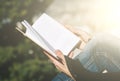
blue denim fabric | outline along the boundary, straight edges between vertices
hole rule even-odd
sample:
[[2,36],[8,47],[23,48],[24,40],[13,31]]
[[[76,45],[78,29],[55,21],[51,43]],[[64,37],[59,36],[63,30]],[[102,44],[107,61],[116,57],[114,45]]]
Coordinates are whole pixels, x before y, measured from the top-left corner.
[[75,81],[73,80],[65,74],[64,73],[60,73],[51,81]]
[[[78,59],[86,69],[92,72],[104,72],[102,71],[107,70],[109,72],[116,72],[120,71],[120,39],[117,38],[113,36],[106,34],[108,35],[102,34],[96,36],[91,40],[90,40],[84,49],[79,55],[74,58],[77,59]],[[58,74],[53,81],[73,81],[73,80],[69,78],[69,77],[64,74]],[[60,79],[61,76],[64,79]]]
[[101,72],[105,70],[107,70],[109,72],[116,72],[120,71],[120,39],[117,38],[113,36],[106,34],[108,35],[103,34],[99,34],[101,35],[98,35],[91,40],[86,46],[84,49],[76,58],[77,59],[81,62],[86,69],[92,72]]

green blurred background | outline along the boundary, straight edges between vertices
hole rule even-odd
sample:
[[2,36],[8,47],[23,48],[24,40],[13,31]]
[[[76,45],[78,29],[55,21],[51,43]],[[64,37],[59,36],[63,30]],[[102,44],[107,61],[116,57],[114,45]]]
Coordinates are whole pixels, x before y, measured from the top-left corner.
[[44,12],[49,5],[51,4],[53,0],[0,0],[0,81],[50,81],[57,72],[55,68],[47,59],[48,59],[42,52],[40,48],[28,39],[23,36],[15,29],[16,25],[17,22],[25,19],[31,23],[32,25],[32,20],[34,16],[39,15],[39,14]]

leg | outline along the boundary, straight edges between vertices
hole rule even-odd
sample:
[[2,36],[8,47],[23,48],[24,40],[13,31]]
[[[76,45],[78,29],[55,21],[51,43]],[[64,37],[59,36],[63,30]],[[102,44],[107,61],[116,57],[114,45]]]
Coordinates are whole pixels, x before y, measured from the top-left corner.
[[52,81],[75,81],[70,78],[70,77],[63,73],[59,73],[55,78],[54,77]]
[[119,65],[120,59],[120,45],[119,43],[120,39],[117,38],[109,35],[98,35],[98,36],[94,38],[88,43],[83,51],[83,52],[76,57],[76,59],[80,60],[80,61],[86,69],[87,69],[93,72],[101,72],[106,69],[110,72],[110,71],[113,72],[120,71],[120,63]]
[[[89,41],[89,42],[84,49],[79,55],[74,58],[77,59],[83,64],[83,66],[88,70],[94,72],[103,72],[101,71],[106,70],[110,72],[116,72],[120,71],[120,46],[119,41],[120,43],[120,39],[117,38],[112,36],[106,35],[106,37],[103,33],[103,35],[96,36],[96,37]],[[60,74],[52,81],[73,81],[73,80],[64,74]],[[64,79],[61,79],[62,78]]]

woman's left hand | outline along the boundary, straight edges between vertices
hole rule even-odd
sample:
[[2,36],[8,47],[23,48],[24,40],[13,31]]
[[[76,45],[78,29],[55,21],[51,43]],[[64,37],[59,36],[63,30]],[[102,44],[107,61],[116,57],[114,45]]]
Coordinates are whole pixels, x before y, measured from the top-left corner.
[[[53,64],[56,66],[56,67],[59,71],[63,72],[72,78],[73,78],[68,68],[68,66],[67,67],[66,61],[64,56],[60,50],[57,50],[55,52],[59,60],[57,60],[56,59],[48,54],[48,53],[44,52],[45,54],[47,54],[48,57],[49,57],[50,60],[52,61]],[[60,61],[59,61],[60,60]]]

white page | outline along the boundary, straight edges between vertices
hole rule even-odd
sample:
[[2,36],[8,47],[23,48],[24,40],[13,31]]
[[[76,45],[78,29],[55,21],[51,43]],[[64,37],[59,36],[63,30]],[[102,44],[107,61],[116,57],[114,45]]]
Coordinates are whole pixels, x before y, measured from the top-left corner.
[[62,51],[63,54],[68,55],[73,48],[79,43],[77,42],[81,42],[80,41],[79,37],[78,37],[69,31],[63,26],[57,22],[47,15],[45,14],[44,14],[39,18],[38,19],[32,26],[48,43],[55,49],[60,49],[58,50]]
[[29,24],[29,26],[27,25],[23,22],[22,21],[22,25],[23,23],[26,28],[26,31],[24,35],[30,39],[42,48],[51,54],[55,57],[57,58],[56,54],[51,50],[49,48],[47,44],[46,46],[46,43],[42,40],[38,34],[39,33],[36,33],[34,29],[32,27],[31,28]]

